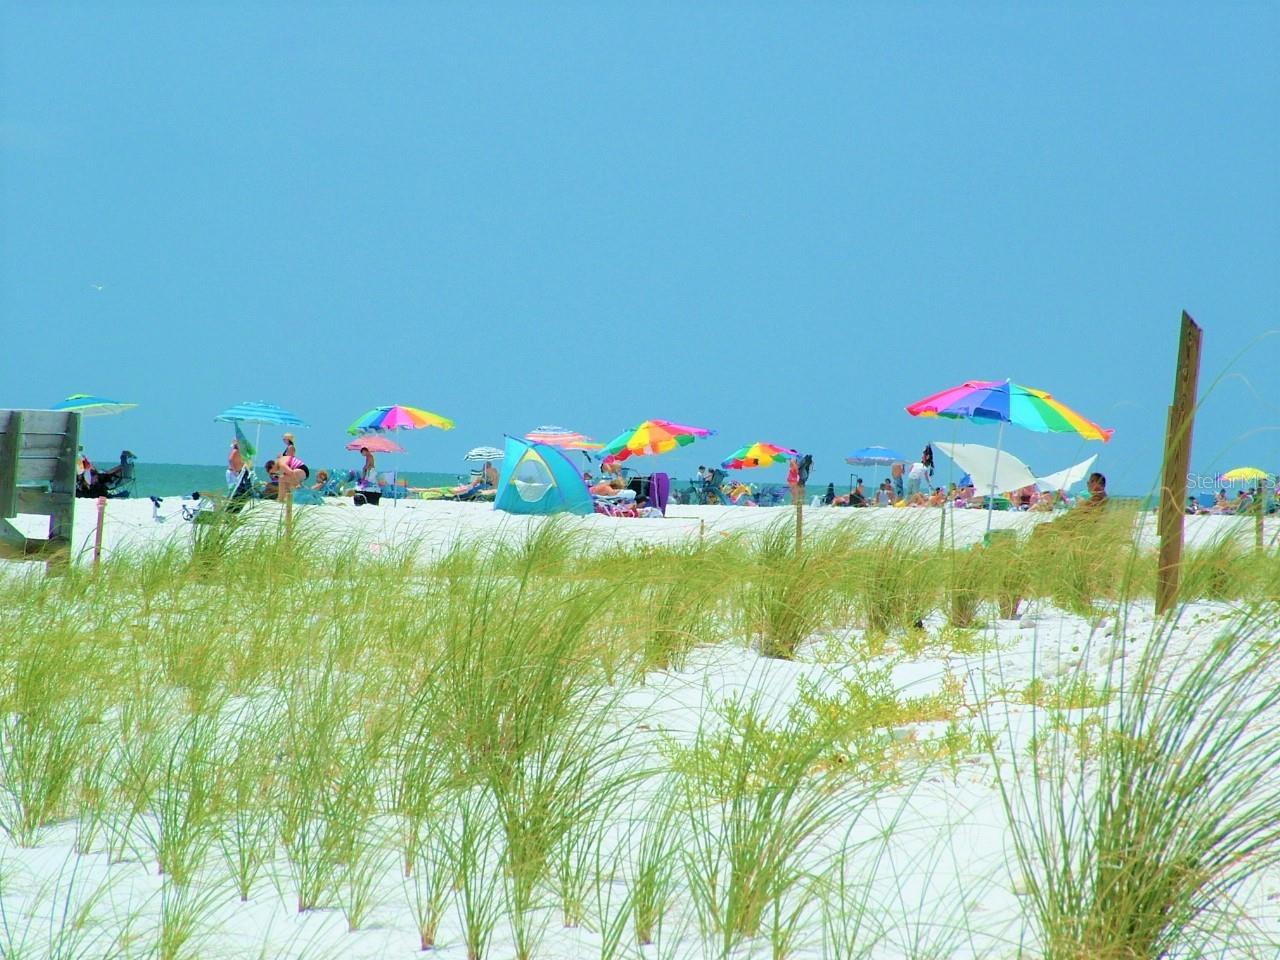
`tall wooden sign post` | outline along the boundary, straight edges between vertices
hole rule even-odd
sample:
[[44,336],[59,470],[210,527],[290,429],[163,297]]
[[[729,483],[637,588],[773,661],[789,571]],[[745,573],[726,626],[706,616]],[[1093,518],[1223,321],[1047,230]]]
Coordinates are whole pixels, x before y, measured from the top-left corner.
[[1158,509],[1159,555],[1156,590],[1156,612],[1163,615],[1174,607],[1177,599],[1183,543],[1185,502],[1190,461],[1202,338],[1202,330],[1184,310],[1182,316],[1172,405],[1169,406],[1160,500]]

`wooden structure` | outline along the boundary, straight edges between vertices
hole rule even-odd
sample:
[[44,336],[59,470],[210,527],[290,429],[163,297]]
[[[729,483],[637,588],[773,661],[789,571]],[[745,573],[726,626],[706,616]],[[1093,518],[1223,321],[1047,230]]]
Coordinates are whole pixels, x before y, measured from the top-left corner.
[[1172,403],[1169,407],[1160,500],[1158,510],[1159,554],[1156,591],[1156,613],[1162,614],[1172,611],[1177,601],[1183,543],[1185,505],[1197,395],[1202,335],[1202,330],[1184,310],[1182,318]]
[[[33,410],[0,410],[0,557],[11,558],[33,556],[56,557],[69,551],[71,541],[81,415],[76,412]],[[29,537],[10,521],[20,513],[48,516],[48,538]]]

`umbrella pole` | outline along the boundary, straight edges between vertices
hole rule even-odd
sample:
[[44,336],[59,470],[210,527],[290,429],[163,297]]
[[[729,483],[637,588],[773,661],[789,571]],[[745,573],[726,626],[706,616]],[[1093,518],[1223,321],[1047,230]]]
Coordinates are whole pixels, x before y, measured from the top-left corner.
[[988,514],[984,538],[984,545],[990,545],[990,535],[992,523],[994,504],[994,492],[1002,444],[1004,421],[1000,421],[996,452],[993,464],[993,471],[987,497],[988,509]]

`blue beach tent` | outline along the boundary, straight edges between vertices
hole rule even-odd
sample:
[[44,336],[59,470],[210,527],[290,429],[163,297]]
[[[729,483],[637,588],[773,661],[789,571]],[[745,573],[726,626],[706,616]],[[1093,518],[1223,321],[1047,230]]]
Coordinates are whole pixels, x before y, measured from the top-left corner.
[[566,512],[587,516],[595,511],[586,482],[564,453],[554,447],[507,436],[505,440],[505,457],[495,496],[495,509],[517,514],[543,515]]

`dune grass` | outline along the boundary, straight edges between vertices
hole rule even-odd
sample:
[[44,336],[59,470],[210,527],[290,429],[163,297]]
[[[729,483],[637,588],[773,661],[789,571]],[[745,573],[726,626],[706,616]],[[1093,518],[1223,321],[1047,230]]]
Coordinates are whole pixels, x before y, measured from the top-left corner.
[[[1154,581],[1154,559],[1133,547],[1132,516],[1119,510],[1099,521],[957,551],[909,528],[887,536],[850,523],[811,530],[798,553],[789,521],[755,533],[696,542],[599,549],[568,524],[542,523],[423,560],[418,545],[327,544],[302,513],[291,538],[251,515],[202,529],[196,549],[115,556],[93,571],[0,584],[0,829],[15,856],[58,836],[122,869],[163,874],[152,926],[133,917],[104,917],[106,897],[71,898],[61,912],[27,894],[0,899],[7,955],[109,956],[130,938],[162,957],[199,954],[214,890],[246,902],[279,893],[293,911],[332,909],[357,933],[382,913],[401,915],[423,951],[454,942],[470,956],[540,957],[557,925],[589,929],[604,957],[647,950],[666,956],[819,950],[832,957],[874,955],[878,943],[968,943],[963,902],[931,932],[886,929],[875,886],[895,862],[844,839],[873,799],[908,792],[926,776],[954,781],[985,743],[1028,891],[1025,922],[1049,960],[1169,955],[1232,939],[1235,895],[1277,862],[1275,681],[1280,563],[1226,541],[1188,552],[1182,599],[1212,601],[1212,621],[1230,615],[1230,629],[1194,661],[1178,660],[1176,640],[1208,624],[1142,621]],[[1015,749],[962,681],[963,670],[1009,641],[997,628],[1027,608],[1070,611],[1099,636],[1143,633],[1138,655],[1108,659],[1103,678],[1034,676],[1012,688],[1006,715],[1032,717],[1035,750]],[[796,670],[786,705],[771,705],[749,689],[704,698],[692,733],[663,733],[665,698],[682,688],[701,648],[736,649],[772,670]],[[932,693],[909,697],[893,685],[895,664],[945,660]]]

